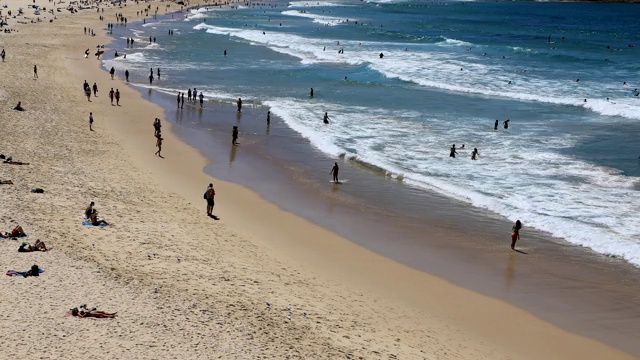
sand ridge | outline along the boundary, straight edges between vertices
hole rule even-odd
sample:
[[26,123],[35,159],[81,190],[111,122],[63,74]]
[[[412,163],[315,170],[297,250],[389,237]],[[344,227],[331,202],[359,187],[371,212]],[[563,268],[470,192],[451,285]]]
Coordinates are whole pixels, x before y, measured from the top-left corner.
[[[9,231],[16,223],[23,226],[31,242],[42,238],[53,250],[46,253],[17,253],[19,241],[0,240],[0,270],[26,270],[35,262],[46,271],[38,278],[4,277],[0,283],[2,328],[6,330],[0,342],[0,358],[208,359],[263,359],[279,358],[320,359],[491,359],[540,358],[539,354],[588,355],[598,358],[603,354],[626,356],[598,343],[566,334],[552,326],[535,323],[535,329],[562,335],[569,345],[584,344],[584,349],[568,349],[554,343],[552,349],[529,353],[536,345],[521,350],[491,340],[503,334],[486,336],[472,328],[465,328],[447,307],[425,311],[390,296],[342,280],[331,269],[317,270],[331,265],[332,260],[319,256],[318,263],[307,267],[291,257],[297,252],[282,253],[275,238],[287,233],[324,240],[300,240],[310,246],[330,246],[342,240],[328,232],[280,210],[280,220],[267,229],[263,220],[257,219],[256,210],[279,211],[249,191],[216,181],[219,221],[206,219],[202,193],[210,179],[200,171],[206,165],[202,157],[171,134],[169,124],[163,124],[165,160],[154,157],[153,118],[161,117],[162,109],[143,101],[137,91],[99,69],[96,59],[83,59],[84,49],[109,42],[101,33],[94,37],[82,35],[82,27],[100,28],[94,9],[71,15],[59,12],[55,21],[17,26],[18,32],[0,36],[8,58],[0,66],[0,75],[7,80],[0,102],[0,125],[5,132],[0,152],[31,164],[26,166],[0,164],[0,180],[12,179],[15,185],[0,185],[0,230]],[[351,244],[335,245],[336,269],[344,269],[352,258],[354,271],[365,267],[359,261],[403,269]],[[69,308],[85,303],[120,315],[114,320],[77,319],[65,316]],[[113,226],[98,228],[82,226],[79,216],[90,201]],[[406,269],[379,280],[382,286],[393,283],[395,275],[419,291],[434,284]],[[123,12],[130,22],[145,4],[105,10],[106,21],[113,21],[115,12]],[[88,101],[82,92],[82,80],[99,84],[99,96]],[[107,94],[112,86],[123,94],[120,107],[109,105]],[[443,290],[444,282],[429,290],[444,293],[434,302],[467,292]],[[527,317],[496,301],[490,305],[527,321]],[[94,133],[88,130],[88,112],[94,112]],[[31,187],[43,187],[45,194],[30,194]],[[39,66],[39,79],[32,78],[33,63]],[[10,110],[20,100],[25,112]],[[162,10],[167,3],[153,2]],[[10,8],[17,8],[17,1],[10,1]],[[499,327],[500,320],[486,328]]]

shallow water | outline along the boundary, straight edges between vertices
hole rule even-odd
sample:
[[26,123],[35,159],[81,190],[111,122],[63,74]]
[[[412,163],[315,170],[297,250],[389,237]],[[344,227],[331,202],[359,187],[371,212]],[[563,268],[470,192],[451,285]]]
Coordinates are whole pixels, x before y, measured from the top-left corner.
[[[143,82],[151,67],[161,66],[163,76],[154,83],[154,89],[172,94],[195,87],[210,100],[231,103],[242,96],[245,106],[270,111],[322,152],[335,157],[341,155],[384,170],[391,177],[399,177],[412,186],[427,189],[486,209],[602,253],[619,256],[636,265],[640,264],[640,203],[638,199],[638,131],[640,127],[640,99],[632,95],[638,71],[637,56],[637,26],[638,7],[624,4],[509,2],[295,2],[277,2],[261,7],[195,9],[186,20],[180,16],[116,31],[127,59],[106,60],[105,66],[131,70],[132,80]],[[447,156],[452,143],[466,145],[455,160]],[[135,46],[125,50],[124,38],[134,36]],[[470,153],[475,146],[480,152],[479,160],[471,162]],[[245,123],[240,125],[241,132],[257,132]],[[327,111],[332,123],[326,127],[321,120]],[[511,119],[508,131],[501,127],[504,119]],[[499,131],[493,131],[494,119],[500,119]],[[149,35],[157,37],[157,44],[148,44]],[[308,97],[309,87],[314,87],[315,98]],[[173,28],[175,36],[166,35]]]

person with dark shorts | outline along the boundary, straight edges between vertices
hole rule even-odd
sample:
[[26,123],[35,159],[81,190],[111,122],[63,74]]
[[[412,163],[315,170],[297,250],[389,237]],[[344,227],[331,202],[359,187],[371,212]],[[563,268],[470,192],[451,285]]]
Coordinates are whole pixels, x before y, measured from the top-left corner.
[[232,137],[232,145],[239,145],[237,144],[238,132],[238,128],[237,126],[233,126]]
[[207,202],[207,216],[212,217],[214,217],[213,213],[212,215],[213,208],[215,204],[214,199],[215,195],[215,191],[211,182],[205,192],[204,197]]

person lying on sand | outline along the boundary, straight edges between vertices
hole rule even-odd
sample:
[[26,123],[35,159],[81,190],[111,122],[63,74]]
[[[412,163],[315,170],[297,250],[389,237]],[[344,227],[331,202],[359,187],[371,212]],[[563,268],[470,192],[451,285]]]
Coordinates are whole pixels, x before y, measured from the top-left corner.
[[20,247],[19,246],[18,252],[25,252],[44,251],[48,251],[44,242],[38,239],[36,241],[34,245],[31,245],[27,242],[23,242]]
[[101,311],[100,311],[93,309],[85,311],[86,310],[79,310],[76,306],[76,308],[71,309],[71,315],[74,316],[82,318],[87,318],[91,317],[96,318],[114,318],[117,316],[117,312],[115,313],[108,313]]
[[8,232],[0,233],[0,237],[19,237],[26,236],[26,233],[25,233],[20,225],[18,225],[10,232]]
[[13,184],[12,180],[0,180],[0,184]]
[[26,163],[17,161],[13,161],[12,158],[13,157],[8,157],[2,162],[7,164],[22,165],[29,165],[29,163]]

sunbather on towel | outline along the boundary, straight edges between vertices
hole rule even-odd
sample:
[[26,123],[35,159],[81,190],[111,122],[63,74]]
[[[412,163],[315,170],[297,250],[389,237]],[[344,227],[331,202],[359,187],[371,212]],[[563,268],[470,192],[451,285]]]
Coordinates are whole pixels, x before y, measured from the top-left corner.
[[0,180],[0,184],[13,184],[12,180]]
[[31,245],[27,242],[23,242],[21,246],[19,247],[18,251],[21,252],[45,251],[48,251],[44,242],[38,239],[35,243],[34,245]]
[[99,219],[97,216],[98,212],[94,209],[89,219],[89,220],[93,226],[99,226],[103,224],[106,225],[110,225],[103,219]]
[[84,318],[92,317],[97,318],[115,318],[117,315],[117,313],[107,313],[102,311],[94,310],[87,310],[89,311],[80,310],[77,308],[73,308],[70,313],[74,316]]
[[25,233],[20,225],[18,225],[10,232],[8,232],[0,233],[0,237],[19,237],[26,236],[26,233]]

